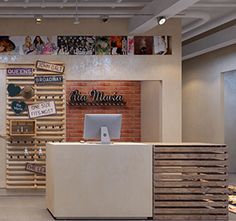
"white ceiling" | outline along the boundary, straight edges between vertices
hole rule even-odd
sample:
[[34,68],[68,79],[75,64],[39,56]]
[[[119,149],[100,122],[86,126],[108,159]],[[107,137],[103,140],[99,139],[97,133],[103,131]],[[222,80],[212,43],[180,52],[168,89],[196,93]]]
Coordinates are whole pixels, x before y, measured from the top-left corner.
[[32,19],[33,17],[38,16],[56,18],[85,18],[98,18],[104,16],[115,18],[129,18],[129,30],[131,34],[137,34],[149,30],[157,25],[156,19],[160,16],[166,16],[167,18],[178,17],[182,19],[183,35],[183,41],[190,39],[198,35],[208,31],[216,27],[224,24],[236,19],[236,0],[0,0],[0,18],[7,18],[12,17],[23,18],[28,17]]

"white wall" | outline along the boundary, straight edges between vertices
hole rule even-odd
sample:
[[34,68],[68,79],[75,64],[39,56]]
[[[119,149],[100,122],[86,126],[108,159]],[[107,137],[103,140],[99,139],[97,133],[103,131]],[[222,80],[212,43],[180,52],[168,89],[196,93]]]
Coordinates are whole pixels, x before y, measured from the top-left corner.
[[236,71],[229,71],[231,72],[226,72],[223,74],[224,80],[224,115],[225,143],[228,145],[229,149],[229,172],[232,173],[236,173],[236,165],[235,161],[236,157]]
[[[24,62],[34,62],[39,59],[47,61],[57,61],[64,62],[66,67],[66,79],[73,80],[142,80],[155,80],[162,81],[162,120],[162,135],[161,140],[164,142],[180,142],[182,137],[181,130],[182,125],[181,112],[181,24],[179,19],[171,19],[163,26],[159,26],[144,34],[145,35],[168,35],[172,36],[172,48],[173,54],[164,56],[20,56],[12,57],[0,56],[0,62],[7,61],[11,63]],[[52,35],[58,35],[62,34],[67,35],[128,35],[128,24],[126,19],[116,20],[112,20],[106,24],[102,23],[97,20],[82,20],[80,25],[76,26],[72,24],[72,20],[66,19],[53,21],[49,19],[45,21],[42,25],[34,25],[32,21],[24,19],[14,20],[16,19],[8,19],[0,24],[1,35],[25,35],[29,34]],[[0,97],[5,100],[5,91],[0,91]],[[4,129],[6,123],[2,120],[0,131]],[[6,64],[0,64],[0,68],[5,68]],[[0,160],[0,164],[6,164]],[[6,172],[0,170],[0,174]]]
[[161,142],[162,135],[161,133],[162,123],[161,118],[162,114],[161,109],[162,111],[162,85],[160,81],[142,81],[141,84],[141,141],[144,142]]
[[[0,105],[0,123],[0,135],[2,135],[6,134],[5,131],[5,126],[6,110],[5,105],[6,107],[6,96],[5,98],[6,92],[6,87],[5,72],[4,70],[0,70]],[[0,188],[4,186],[5,186],[5,177],[6,173],[5,171],[6,151],[5,153],[6,147],[6,143],[4,139],[0,138]]]
[[183,62],[183,107],[183,141],[213,142],[214,143],[225,143],[224,124],[224,92],[223,73],[229,71],[236,69],[236,45],[232,45],[232,46],[209,53]]

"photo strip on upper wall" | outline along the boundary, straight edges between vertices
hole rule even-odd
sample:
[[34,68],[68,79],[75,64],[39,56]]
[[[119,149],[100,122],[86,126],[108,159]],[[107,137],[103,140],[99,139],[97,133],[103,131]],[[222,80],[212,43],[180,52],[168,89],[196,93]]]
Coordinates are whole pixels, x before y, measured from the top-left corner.
[[27,36],[0,36],[0,54],[11,55],[172,55],[172,42],[171,36],[41,36],[39,35],[35,36],[29,35]]
[[112,55],[126,55],[127,53],[127,37],[125,36],[111,36],[110,39],[111,50],[110,53]]
[[57,37],[55,35],[54,37],[48,36],[41,36],[37,35],[39,36],[0,36],[0,53],[2,53],[12,55],[55,55],[57,51],[57,45],[56,41]]
[[66,55],[94,55],[95,53],[95,47],[96,37],[94,36],[58,36],[57,38],[57,42],[58,50],[57,54]]

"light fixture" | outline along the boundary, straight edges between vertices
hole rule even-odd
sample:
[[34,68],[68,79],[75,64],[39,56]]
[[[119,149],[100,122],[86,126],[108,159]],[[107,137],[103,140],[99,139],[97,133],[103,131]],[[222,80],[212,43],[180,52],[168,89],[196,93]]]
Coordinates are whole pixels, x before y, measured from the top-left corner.
[[45,8],[46,7],[45,4],[45,0],[42,0],[41,4],[41,8]]
[[109,20],[109,16],[105,15],[101,16],[101,19],[103,23],[107,23]]
[[74,22],[72,22],[76,25],[78,25],[80,22],[78,16],[76,16]]
[[62,0],[62,4],[58,7],[63,8],[64,6],[68,1],[69,0]]
[[42,20],[42,16],[35,16],[35,20],[36,24],[41,24]]
[[159,25],[163,25],[166,21],[167,20],[166,17],[162,16],[158,18],[157,21]]
[[23,8],[27,8],[29,6],[27,5],[29,2],[29,0],[25,0],[24,3]]
[[116,7],[117,5],[118,4],[119,4],[123,1],[121,0],[116,0],[115,2],[111,7],[112,9]]
[[75,19],[73,23],[76,25],[78,25],[80,23],[78,15],[78,1],[76,0],[76,4],[75,15]]

